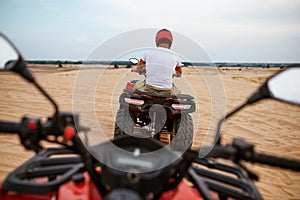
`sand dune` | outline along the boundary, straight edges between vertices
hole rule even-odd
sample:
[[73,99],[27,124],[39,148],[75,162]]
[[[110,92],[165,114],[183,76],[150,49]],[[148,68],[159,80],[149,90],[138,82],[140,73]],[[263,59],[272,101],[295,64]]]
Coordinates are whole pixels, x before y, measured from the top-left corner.
[[[132,79],[143,79],[139,75],[131,73],[128,69],[123,68],[115,69],[111,68],[99,70],[97,66],[90,66],[78,71],[79,66],[66,65],[63,69],[55,66],[46,66],[34,65],[30,67],[38,82],[48,91],[58,104],[61,110],[76,110],[80,113],[83,124],[93,127],[92,141],[97,142],[102,139],[99,134],[109,139],[113,136],[114,120],[118,105],[118,97],[126,81]],[[193,115],[196,131],[193,148],[203,143],[204,139],[213,134],[215,129],[214,124],[224,113],[243,103],[259,86],[265,79],[278,71],[280,69],[270,69],[252,68],[240,70],[237,68],[214,70],[207,68],[190,68],[184,68],[184,77],[174,80],[180,89],[194,96],[197,104],[197,110]],[[267,153],[272,153],[283,156],[300,158],[300,120],[299,107],[272,100],[264,100],[255,105],[251,105],[225,122],[223,129],[223,142],[230,142],[233,137],[242,137],[255,144],[257,150]],[[23,115],[42,117],[49,116],[54,112],[51,104],[32,86],[15,74],[4,72],[0,72],[0,90],[1,94],[0,113],[0,120],[14,121],[20,120]],[[286,170],[259,165],[248,165],[261,177],[257,185],[265,199],[300,199],[300,174]],[[0,136],[0,179],[3,180],[7,174],[34,154],[23,150],[16,136],[6,134]]]

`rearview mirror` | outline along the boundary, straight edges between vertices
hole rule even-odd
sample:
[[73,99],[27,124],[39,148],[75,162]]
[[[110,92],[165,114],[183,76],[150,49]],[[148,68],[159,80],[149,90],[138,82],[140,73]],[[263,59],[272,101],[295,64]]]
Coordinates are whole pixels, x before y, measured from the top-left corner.
[[28,81],[35,85],[40,92],[52,103],[55,109],[55,116],[58,112],[58,107],[54,100],[50,97],[47,93],[35,80],[32,74],[27,67],[26,64],[21,55],[17,49],[14,45],[4,34],[0,33],[0,70],[7,70],[12,71],[19,74],[20,75]]
[[130,58],[129,60],[132,64],[137,65],[139,62],[140,61],[136,58]]
[[33,83],[35,82],[34,78],[31,73],[28,69],[21,55],[17,49],[14,45],[4,34],[0,33],[0,70],[6,70],[15,72],[19,74],[28,81]]
[[284,71],[269,79],[267,83],[268,88],[270,93],[270,95],[272,98],[291,103],[300,105],[300,67],[291,67]]
[[20,57],[18,52],[17,51],[14,47],[4,35],[0,34],[0,70],[11,70],[16,64]]

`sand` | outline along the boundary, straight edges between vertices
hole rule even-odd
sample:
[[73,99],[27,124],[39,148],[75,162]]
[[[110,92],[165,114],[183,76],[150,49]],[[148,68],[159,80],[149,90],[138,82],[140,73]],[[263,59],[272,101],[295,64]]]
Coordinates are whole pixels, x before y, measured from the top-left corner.
[[[80,66],[72,65],[66,65],[62,68],[57,68],[57,66],[31,65],[30,68],[37,80],[57,102],[61,110],[69,111],[74,110],[79,111],[83,124],[92,127],[91,136],[94,143],[105,138],[110,139],[113,135],[114,121],[116,112],[118,108],[118,97],[126,81],[132,79],[143,79],[139,75],[131,73],[129,69],[124,68],[114,69],[110,67],[106,70],[98,66],[89,66],[79,71]],[[214,125],[220,116],[243,103],[260,85],[268,77],[277,72],[278,68],[265,69],[259,68],[251,68],[247,69],[231,68],[212,69],[203,67],[196,68],[188,67],[184,69],[184,77],[174,80],[181,90],[194,96],[198,110],[192,114],[195,126],[195,136],[193,144],[193,149],[211,139],[215,129]],[[300,159],[300,113],[300,107],[273,100],[264,100],[254,105],[250,105],[225,122],[223,129],[223,143],[229,143],[233,137],[242,137],[254,144],[258,151],[287,157]],[[53,109],[52,105],[31,85],[15,74],[8,72],[0,72],[0,90],[1,94],[0,113],[0,120],[13,121],[19,121],[22,116],[44,117],[51,116]],[[300,174],[292,171],[256,164],[247,164],[261,179],[256,184],[265,199],[300,199]],[[0,138],[0,180],[4,179],[8,173],[32,156],[33,152],[25,151],[16,135],[2,134]]]

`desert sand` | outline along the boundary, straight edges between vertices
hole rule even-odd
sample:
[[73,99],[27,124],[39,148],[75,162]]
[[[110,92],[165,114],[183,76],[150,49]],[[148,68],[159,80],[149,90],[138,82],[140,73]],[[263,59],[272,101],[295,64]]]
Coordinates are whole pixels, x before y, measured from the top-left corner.
[[[130,69],[123,68],[115,69],[111,67],[106,68],[99,66],[86,66],[66,65],[62,68],[57,68],[57,66],[31,65],[30,68],[37,80],[55,100],[58,104],[60,109],[68,111],[74,110],[79,112],[83,124],[92,127],[92,142],[99,140],[112,138],[113,132],[115,115],[118,108],[118,97],[127,80],[134,79],[142,79],[143,77],[130,72]],[[229,68],[213,69],[205,67],[185,67],[184,72],[184,77],[175,79],[175,83],[181,90],[194,96],[198,110],[192,114],[195,126],[195,136],[193,144],[193,149],[211,139],[215,129],[214,125],[222,115],[243,103],[267,78],[281,69],[275,68],[266,69],[258,68],[242,68]],[[258,151],[287,157],[300,159],[300,107],[269,99],[247,107],[225,122],[222,130],[223,142],[228,143],[233,138],[239,137],[244,138],[253,143]],[[0,120],[13,121],[19,121],[22,116],[47,117],[53,113],[53,107],[34,87],[14,73],[8,72],[0,72],[0,90],[1,94],[0,113]],[[300,199],[300,174],[290,171],[258,164],[246,164],[261,178],[256,184],[265,199]],[[2,134],[0,138],[0,180],[4,179],[8,173],[32,156],[33,152],[25,151],[16,135]]]

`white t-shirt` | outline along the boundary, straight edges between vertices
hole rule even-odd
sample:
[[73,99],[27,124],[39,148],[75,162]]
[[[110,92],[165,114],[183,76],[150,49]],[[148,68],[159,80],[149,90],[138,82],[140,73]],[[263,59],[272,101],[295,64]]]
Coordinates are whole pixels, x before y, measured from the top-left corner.
[[182,66],[181,60],[177,54],[173,51],[169,49],[162,47],[158,47],[156,48],[151,48],[145,52],[145,53],[142,59],[146,62],[146,84],[159,88],[168,88],[168,89],[172,88],[172,78],[173,74],[175,71],[176,66]]

